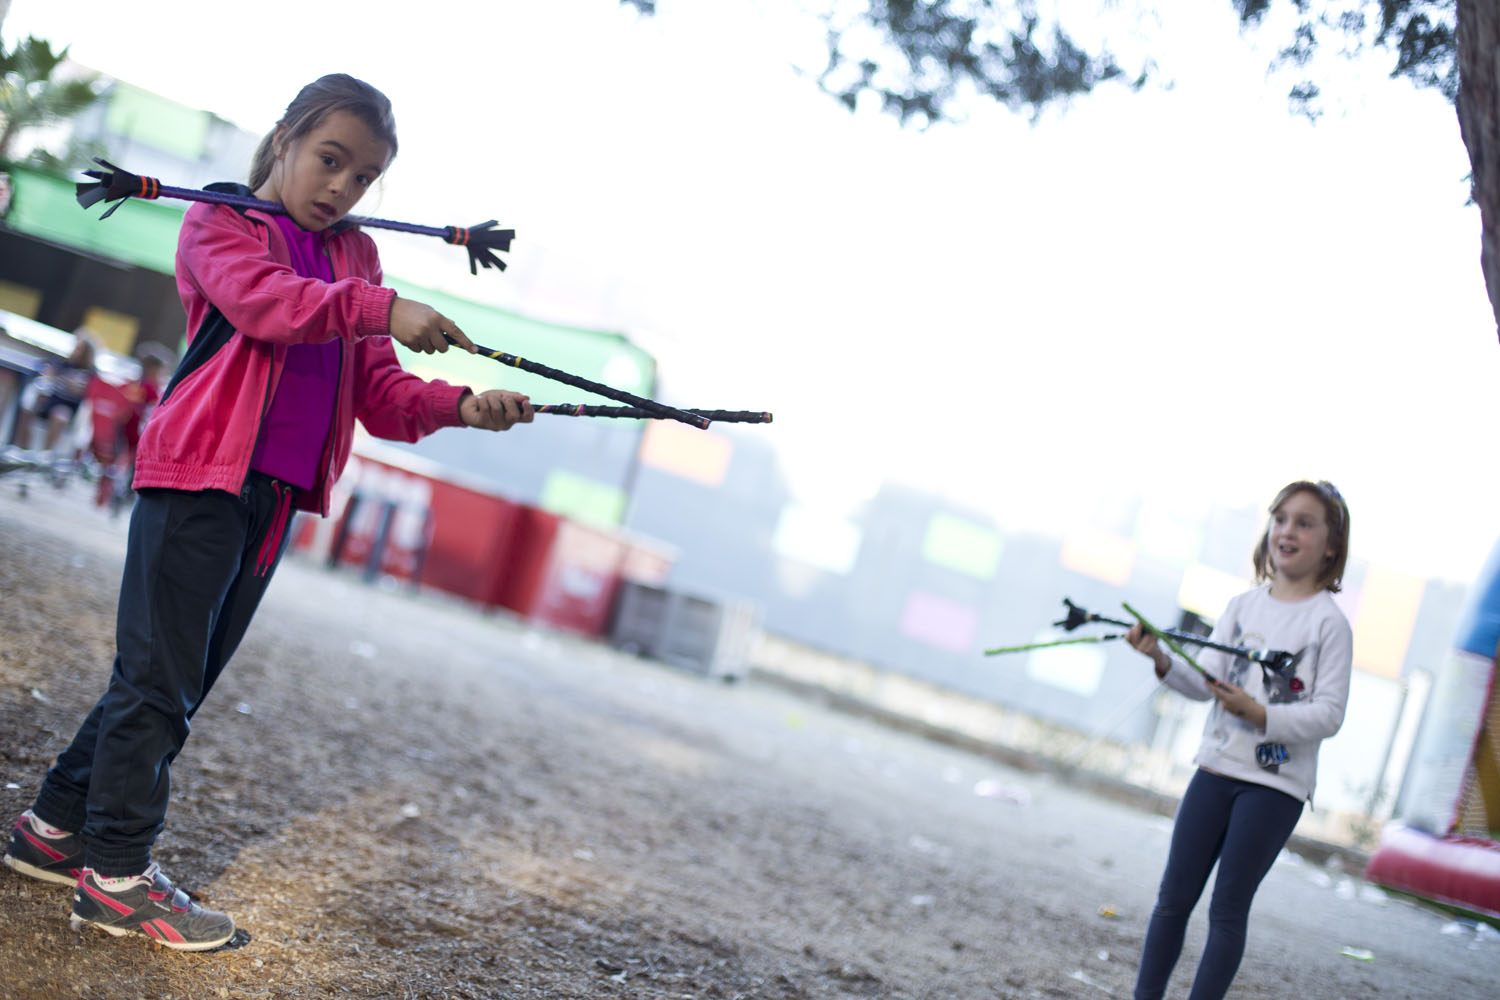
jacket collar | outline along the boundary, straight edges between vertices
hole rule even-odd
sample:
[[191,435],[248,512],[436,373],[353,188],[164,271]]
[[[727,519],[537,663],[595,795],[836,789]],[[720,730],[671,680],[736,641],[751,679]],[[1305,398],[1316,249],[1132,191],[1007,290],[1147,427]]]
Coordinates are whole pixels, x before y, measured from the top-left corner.
[[[243,183],[226,181],[211,183],[205,186],[204,190],[217,193],[230,194],[245,197],[254,197],[254,191]],[[325,241],[334,234],[350,229],[356,228],[357,224],[345,217],[323,231]],[[235,210],[245,215],[249,210],[236,207]]]

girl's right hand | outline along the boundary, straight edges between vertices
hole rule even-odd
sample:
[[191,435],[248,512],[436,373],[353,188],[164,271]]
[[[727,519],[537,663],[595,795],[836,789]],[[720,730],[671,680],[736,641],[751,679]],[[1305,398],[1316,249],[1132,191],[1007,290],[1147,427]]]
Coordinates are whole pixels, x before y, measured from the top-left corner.
[[1170,660],[1161,649],[1156,637],[1145,629],[1143,625],[1136,623],[1124,636],[1129,645],[1153,661],[1158,678],[1163,678],[1170,668]]
[[449,343],[444,334],[451,336],[455,344],[471,353],[477,353],[477,348],[455,323],[429,306],[397,295],[392,301],[389,323],[391,336],[408,349],[421,353],[440,353],[448,351]]

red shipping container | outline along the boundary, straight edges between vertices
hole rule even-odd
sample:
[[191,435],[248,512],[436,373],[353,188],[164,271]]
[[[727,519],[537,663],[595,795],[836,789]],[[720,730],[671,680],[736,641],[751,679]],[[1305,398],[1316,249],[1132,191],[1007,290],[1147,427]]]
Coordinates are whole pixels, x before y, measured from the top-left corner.
[[501,592],[499,603],[529,619],[590,636],[603,636],[627,549],[626,541],[614,533],[570,520],[530,506],[521,507],[510,562],[510,577]]
[[518,504],[485,490],[452,482],[446,470],[424,459],[364,440],[336,486],[329,518],[299,517],[292,544],[315,557],[325,557],[343,531],[338,562],[345,565],[366,567],[384,521],[385,537],[378,573],[408,580],[416,573],[420,584],[493,606],[508,575],[509,549],[514,536]]
[[493,494],[441,480],[434,480],[431,502],[431,536],[420,578],[423,584],[488,605],[499,603],[500,595],[512,573],[512,546],[515,539],[520,505]]
[[385,536],[379,573],[405,579],[419,572],[419,583],[489,606],[502,606],[534,621],[591,636],[604,636],[621,578],[654,585],[663,584],[675,560],[675,550],[663,543],[573,521],[532,506],[519,504],[480,487],[462,485],[452,480],[453,472],[420,458],[370,442],[362,442],[336,489],[331,519],[300,518],[292,543],[313,555],[325,555],[340,530],[344,530],[339,562],[366,567],[374,546]]

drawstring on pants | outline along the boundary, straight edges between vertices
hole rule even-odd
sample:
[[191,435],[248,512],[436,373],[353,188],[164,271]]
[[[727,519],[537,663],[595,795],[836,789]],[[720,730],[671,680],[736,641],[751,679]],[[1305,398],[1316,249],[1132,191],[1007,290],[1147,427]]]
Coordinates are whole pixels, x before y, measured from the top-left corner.
[[292,504],[297,489],[272,478],[271,483],[277,494],[277,504],[275,513],[257,557],[255,572],[255,576],[265,576],[270,570],[280,549],[286,526],[292,512]]

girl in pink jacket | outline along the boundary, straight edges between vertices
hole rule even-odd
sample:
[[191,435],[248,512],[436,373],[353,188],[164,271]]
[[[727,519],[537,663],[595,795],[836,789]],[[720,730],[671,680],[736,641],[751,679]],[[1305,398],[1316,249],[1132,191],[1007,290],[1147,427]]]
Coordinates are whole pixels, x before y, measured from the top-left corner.
[[284,549],[292,510],[328,513],[330,491],[349,455],[355,417],[377,436],[411,442],[449,425],[502,431],[534,417],[528,397],[499,389],[482,392],[418,378],[400,368],[391,341],[423,353],[475,347],[459,327],[434,309],[385,289],[375,245],[360,229],[340,223],[390,163],[398,148],[389,101],[376,88],[337,73],[304,87],[254,155],[249,186],[230,189],[285,205],[287,216],[196,203],[184,216],[176,263],[177,284],[188,318],[188,350],[141,437],[133,485],[140,494],[132,515],[117,623],[117,651],[108,688],[46,776],[35,803],[15,824],[4,859],[17,872],[74,887],[73,925],[149,936],[174,949],[195,951],[223,946],[236,935],[233,919],[192,902],[151,860],[151,846],[165,823],[171,762],[185,743],[193,716],[242,638]]

